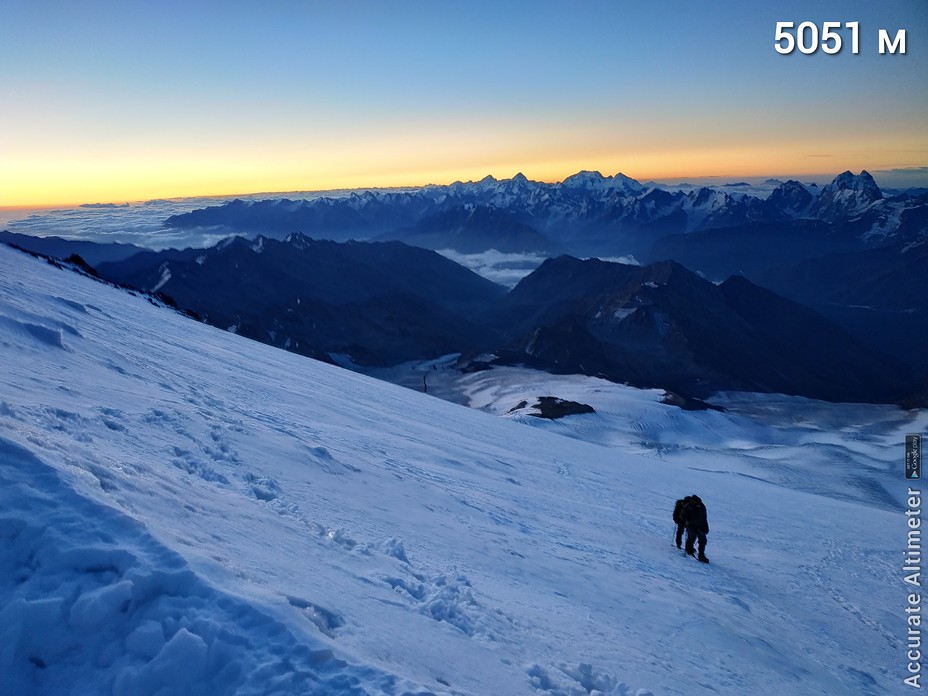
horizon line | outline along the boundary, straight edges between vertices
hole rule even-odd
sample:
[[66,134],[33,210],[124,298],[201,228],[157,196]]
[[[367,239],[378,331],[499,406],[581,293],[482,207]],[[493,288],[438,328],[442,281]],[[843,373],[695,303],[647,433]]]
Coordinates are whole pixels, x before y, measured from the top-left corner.
[[[260,190],[223,193],[199,193],[188,195],[156,195],[140,198],[26,203],[6,205],[0,203],[0,211],[10,212],[36,210],[66,209],[89,206],[117,206],[142,204],[158,200],[177,201],[196,199],[248,197],[257,196],[284,196],[292,194],[316,194],[367,191],[398,191],[425,188],[431,186],[450,186],[456,183],[477,183],[484,178],[491,177],[498,181],[508,181],[521,174],[532,182],[553,185],[561,183],[572,176],[586,172],[599,174],[605,178],[622,175],[642,184],[653,183],[668,186],[697,185],[708,180],[724,180],[730,183],[750,182],[761,183],[768,180],[794,180],[806,183],[830,182],[841,173],[854,170],[846,168],[834,173],[787,174],[725,175],[693,175],[646,177],[634,177],[619,171],[614,174],[603,174],[597,169],[581,169],[561,179],[551,181],[529,177],[520,171],[508,177],[498,177],[490,173],[479,179],[458,179],[444,183],[429,182],[418,184],[403,184],[387,186],[346,186],[276,190]],[[875,180],[879,175],[911,173],[915,170],[928,170],[928,167],[913,167],[889,169],[862,169],[858,174],[867,171]]]

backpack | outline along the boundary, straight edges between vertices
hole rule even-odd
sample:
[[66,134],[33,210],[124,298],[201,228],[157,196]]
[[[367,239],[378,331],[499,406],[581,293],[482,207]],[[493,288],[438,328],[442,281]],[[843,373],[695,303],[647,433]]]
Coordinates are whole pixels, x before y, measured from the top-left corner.
[[708,533],[707,511],[705,505],[698,496],[692,496],[681,512],[681,518],[686,525],[694,527],[698,531]]
[[677,500],[673,512],[673,521],[678,524],[682,524],[682,511],[684,507],[689,501],[690,497],[688,496],[684,498]]

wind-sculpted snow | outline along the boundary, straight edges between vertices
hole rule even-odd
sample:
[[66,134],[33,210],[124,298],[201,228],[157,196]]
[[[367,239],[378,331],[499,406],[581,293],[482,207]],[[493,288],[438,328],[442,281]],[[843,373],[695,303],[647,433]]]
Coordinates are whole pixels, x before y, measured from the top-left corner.
[[[800,412],[811,421],[768,425],[769,419],[686,412],[658,403],[660,394],[627,390],[629,408],[643,413],[634,436],[608,423],[615,410],[587,395],[596,412],[531,426],[453,404],[265,346],[195,322],[137,297],[5,248],[0,253],[0,558],[0,694],[407,694],[547,696],[681,694],[877,694],[898,692],[896,668],[905,647],[899,627],[898,547],[904,542],[898,510],[847,493],[854,477],[881,484],[897,503],[903,488],[888,483],[879,468],[897,457],[898,430],[925,430],[924,413],[898,418],[888,435],[876,430],[892,421],[885,410],[842,412],[822,403]],[[692,562],[671,546],[673,500],[695,491],[707,502],[711,524],[708,567]],[[823,463],[853,451],[840,483],[836,466],[814,488],[789,484],[805,452]],[[579,395],[547,383],[543,394],[572,399]],[[772,446],[780,427],[794,430],[785,447]],[[840,422],[872,418],[872,429]]]
[[280,621],[245,602],[210,587],[176,554],[154,540],[136,520],[110,507],[79,495],[61,483],[57,474],[32,453],[6,440],[0,440],[0,575],[5,602],[0,614],[0,686],[5,694],[111,693],[115,696],[143,696],[159,694],[364,694],[363,680],[384,678],[365,670],[353,670],[325,646],[300,635],[299,640]]

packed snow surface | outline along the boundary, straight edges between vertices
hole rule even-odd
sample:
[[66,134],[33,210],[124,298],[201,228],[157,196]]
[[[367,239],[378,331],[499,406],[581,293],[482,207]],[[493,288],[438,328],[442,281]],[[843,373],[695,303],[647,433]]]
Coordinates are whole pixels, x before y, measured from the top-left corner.
[[[889,463],[901,460],[901,434],[925,431],[925,414],[861,407],[852,414],[804,401],[808,421],[789,423],[734,413],[689,413],[658,403],[661,394],[581,381],[536,383],[522,389],[581,400],[601,389],[597,414],[529,425],[318,363],[200,324],[140,298],[0,247],[0,548],[0,694],[298,694],[614,695],[678,694],[902,694],[905,589],[900,568],[906,529],[900,507],[906,484]],[[673,502],[699,492],[709,509],[709,567],[692,561],[671,546]],[[461,387],[476,404],[504,414],[515,375],[484,373]],[[874,482],[873,497],[861,495],[856,479]]]

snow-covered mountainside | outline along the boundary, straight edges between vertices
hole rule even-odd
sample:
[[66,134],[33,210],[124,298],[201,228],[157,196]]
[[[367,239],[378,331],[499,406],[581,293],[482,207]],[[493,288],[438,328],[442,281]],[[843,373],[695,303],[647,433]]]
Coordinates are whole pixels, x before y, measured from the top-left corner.
[[[747,426],[729,413],[686,413],[658,403],[659,393],[625,390],[623,398],[644,415],[639,438],[618,437],[607,447],[518,422],[466,408],[294,355],[192,321],[143,299],[0,247],[0,582],[0,694],[455,694],[459,695],[856,694],[901,693],[904,593],[897,568],[905,524],[889,503],[902,501],[904,481],[895,476],[901,433],[925,431],[925,414],[859,406],[844,424],[845,412],[819,404],[826,429],[804,420]],[[694,562],[671,546],[673,500],[696,491],[709,508],[709,567]],[[825,461],[847,479],[811,491],[771,483],[786,466],[811,472]],[[839,494],[847,480],[884,481],[871,499]],[[794,430],[796,446],[782,447],[775,433],[780,426]]]

